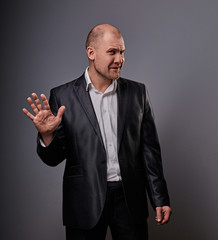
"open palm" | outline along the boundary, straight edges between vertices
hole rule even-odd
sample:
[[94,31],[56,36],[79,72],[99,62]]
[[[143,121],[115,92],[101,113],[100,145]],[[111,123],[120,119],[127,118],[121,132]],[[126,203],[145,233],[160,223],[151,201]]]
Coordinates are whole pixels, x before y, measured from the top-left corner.
[[64,106],[61,106],[58,111],[57,116],[54,116],[52,112],[51,111],[49,104],[45,95],[43,94],[40,95],[42,100],[43,106],[41,103],[38,97],[34,92],[31,97],[28,97],[27,100],[35,115],[35,116],[29,112],[26,108],[23,108],[23,112],[32,120],[39,133],[43,136],[47,136],[52,135],[60,123],[62,119],[62,116],[64,112],[65,108]]

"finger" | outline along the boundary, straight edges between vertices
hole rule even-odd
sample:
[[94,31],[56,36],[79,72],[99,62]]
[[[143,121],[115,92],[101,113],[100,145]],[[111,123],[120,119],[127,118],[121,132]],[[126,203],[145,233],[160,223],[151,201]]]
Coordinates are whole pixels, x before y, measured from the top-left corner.
[[23,108],[23,112],[32,120],[34,119],[34,116],[25,108]]
[[162,224],[168,223],[169,219],[170,219],[171,211],[169,210],[165,211],[164,212],[164,217],[161,223]]
[[65,110],[65,106],[61,106],[58,111],[57,116],[58,118],[62,118],[62,116]]
[[36,93],[32,93],[32,97],[35,102],[35,104],[38,109],[39,110],[43,110],[43,108],[39,99]]
[[156,210],[156,218],[155,218],[158,223],[161,223],[162,219],[162,208],[161,207],[157,207]]
[[30,106],[35,114],[38,114],[39,110],[38,109],[33,102],[33,100],[29,97],[28,96],[27,100]]
[[46,97],[44,94],[41,94],[40,96],[42,100],[43,104],[45,110],[50,110],[50,106]]

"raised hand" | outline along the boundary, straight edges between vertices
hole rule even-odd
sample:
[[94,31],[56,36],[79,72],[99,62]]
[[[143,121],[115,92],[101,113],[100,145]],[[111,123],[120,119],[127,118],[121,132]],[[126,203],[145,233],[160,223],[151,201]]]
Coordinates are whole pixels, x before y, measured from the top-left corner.
[[41,135],[42,139],[46,146],[48,146],[52,140],[54,135],[54,131],[56,130],[62,119],[62,116],[65,110],[65,106],[61,106],[58,111],[57,116],[54,116],[52,112],[51,111],[49,104],[45,95],[43,94],[40,95],[41,98],[43,103],[43,107],[42,105],[37,95],[38,94],[32,93],[32,95],[33,101],[30,96],[29,98],[28,96],[27,100],[35,115],[35,116],[29,112],[26,108],[23,108],[23,112],[32,120],[36,128]]

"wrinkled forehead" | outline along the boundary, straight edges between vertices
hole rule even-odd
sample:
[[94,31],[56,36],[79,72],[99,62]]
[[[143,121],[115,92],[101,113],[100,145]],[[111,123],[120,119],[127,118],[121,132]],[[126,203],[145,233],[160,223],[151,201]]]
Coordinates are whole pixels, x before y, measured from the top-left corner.
[[125,45],[124,40],[121,34],[119,34],[115,32],[105,32],[102,38],[100,39],[99,44],[105,47],[115,47],[123,50],[124,48],[125,50]]

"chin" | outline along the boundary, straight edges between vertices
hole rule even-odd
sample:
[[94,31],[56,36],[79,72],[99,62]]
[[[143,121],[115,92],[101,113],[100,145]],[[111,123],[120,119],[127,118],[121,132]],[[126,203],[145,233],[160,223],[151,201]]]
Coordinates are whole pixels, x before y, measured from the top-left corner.
[[119,78],[120,76],[120,74],[114,74],[112,77],[113,80],[115,80]]

